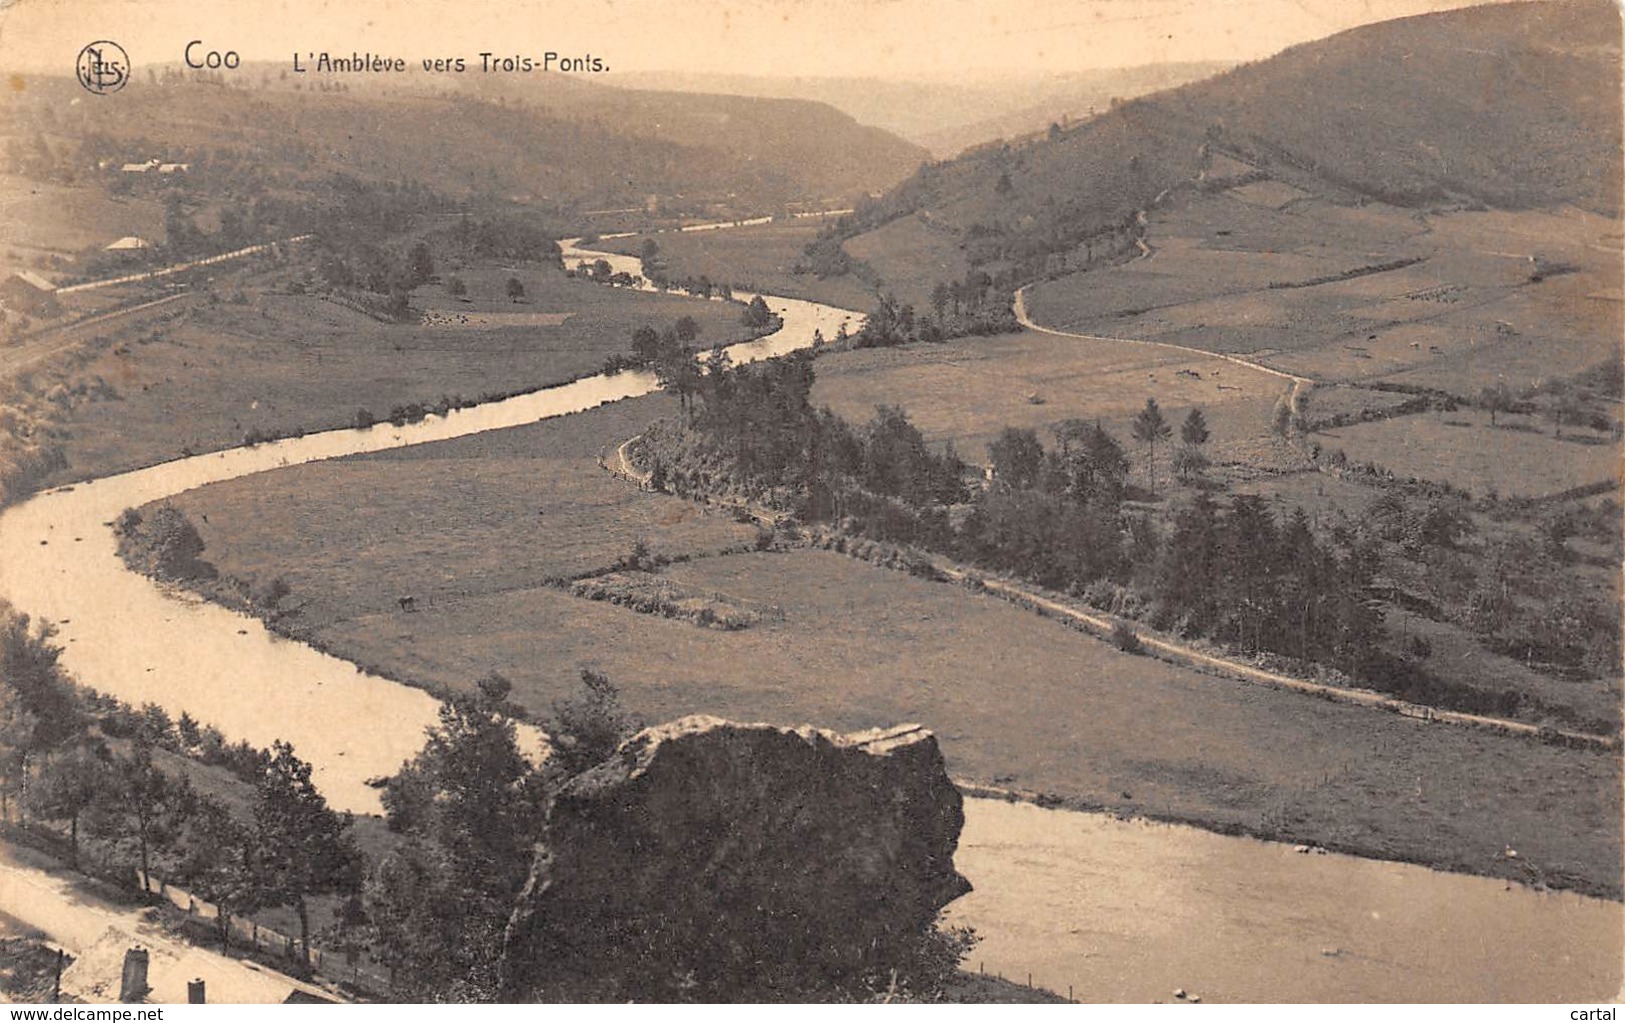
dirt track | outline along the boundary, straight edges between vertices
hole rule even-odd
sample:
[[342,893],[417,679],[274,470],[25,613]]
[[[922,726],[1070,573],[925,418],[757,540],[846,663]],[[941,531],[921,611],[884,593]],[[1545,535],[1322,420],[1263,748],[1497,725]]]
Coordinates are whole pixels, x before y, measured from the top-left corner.
[[75,961],[64,974],[63,991],[89,1002],[116,1002],[123,953],[138,944],[149,951],[150,1003],[186,1003],[189,980],[203,979],[210,1002],[281,1004],[295,988],[331,1001],[334,995],[244,960],[233,959],[171,938],[150,910],[119,905],[93,892],[80,876],[62,869],[41,853],[0,842],[0,904],[8,915],[44,933],[52,942],[66,949]]

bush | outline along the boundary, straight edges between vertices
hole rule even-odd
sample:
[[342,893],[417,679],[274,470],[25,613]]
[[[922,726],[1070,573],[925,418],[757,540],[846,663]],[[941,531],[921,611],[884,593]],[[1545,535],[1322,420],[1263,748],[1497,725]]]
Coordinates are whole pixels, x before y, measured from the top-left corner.
[[414,402],[392,407],[389,417],[390,423],[397,427],[403,427],[411,423],[421,422],[428,415],[429,410],[419,403]]
[[254,606],[263,611],[275,611],[283,599],[291,594],[291,587],[283,576],[276,576],[267,582],[253,586],[251,590],[250,600]]
[[136,570],[167,580],[191,580],[216,578],[217,572],[212,565],[201,559],[204,543],[194,525],[177,507],[165,501],[146,518],[129,508],[118,518],[119,552]]
[[629,552],[616,561],[613,566],[616,570],[647,571],[652,571],[658,566],[648,542],[646,538],[640,537],[635,539]]
[[550,766],[566,777],[572,777],[607,759],[623,741],[642,728],[642,722],[622,709],[619,690],[606,676],[584,669],[581,673],[581,692],[576,698],[555,701],[545,723],[551,746]]
[[1113,627],[1111,634],[1111,641],[1117,649],[1128,654],[1139,655],[1144,653],[1144,647],[1136,631],[1125,622],[1116,622]]

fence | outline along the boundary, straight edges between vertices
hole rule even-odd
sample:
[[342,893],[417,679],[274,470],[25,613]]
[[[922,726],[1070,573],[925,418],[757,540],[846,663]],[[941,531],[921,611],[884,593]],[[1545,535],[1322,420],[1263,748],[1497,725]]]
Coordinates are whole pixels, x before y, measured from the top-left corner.
[[[313,945],[309,954],[309,965],[317,975],[336,984],[346,984],[372,994],[387,996],[393,987],[387,967],[363,954],[326,950]],[[293,960],[297,940],[250,918],[232,917],[228,926],[230,941],[240,948],[244,946]],[[146,891],[166,901],[184,914],[189,922],[207,924],[210,936],[218,934],[219,909],[208,901],[199,899],[182,888],[171,886],[155,877],[150,879]]]

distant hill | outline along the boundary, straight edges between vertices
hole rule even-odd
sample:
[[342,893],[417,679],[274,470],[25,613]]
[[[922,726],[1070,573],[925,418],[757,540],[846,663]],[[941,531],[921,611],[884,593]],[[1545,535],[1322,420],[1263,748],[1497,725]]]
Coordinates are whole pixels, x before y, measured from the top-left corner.
[[1222,63],[1172,63],[1136,67],[1093,70],[1064,75],[1019,76],[952,82],[902,81],[864,78],[808,77],[785,78],[691,72],[638,72],[616,75],[610,84],[622,87],[759,97],[797,98],[819,101],[847,113],[860,122],[881,128],[927,148],[937,157],[951,157],[968,146],[1042,130],[1052,121],[1079,119],[1107,106],[1114,97],[1125,99],[1210,76],[1230,66]]
[[343,172],[364,178],[414,180],[452,195],[476,191],[587,205],[641,205],[647,196],[728,199],[740,206],[767,209],[781,203],[836,201],[883,190],[907,176],[929,158],[926,151],[817,102],[627,91],[576,81],[562,75],[521,79],[528,87],[476,85],[481,76],[433,76],[410,73],[384,87],[362,80],[346,88],[328,86],[332,79],[283,75],[281,69],[245,67],[229,87],[144,67],[114,104],[56,103],[76,89],[68,80],[34,79],[35,88],[6,97],[6,121],[27,135],[39,127],[54,139],[102,136],[130,160],[149,152],[170,160],[228,148],[237,158],[294,173]]
[[551,117],[593,123],[621,133],[658,138],[697,150],[722,154],[748,172],[778,175],[794,183],[803,198],[834,198],[884,190],[909,175],[930,158],[930,153],[882,128],[859,120],[814,96],[758,96],[626,88],[556,74],[537,85],[534,80],[509,76],[461,76],[458,84],[480,98],[524,103]]
[[905,289],[923,265],[957,276],[947,253],[959,250],[958,274],[968,265],[1014,276],[1042,273],[1045,259],[1099,233],[1101,246],[1119,244],[1134,215],[1164,190],[1204,178],[1266,173],[1344,203],[1376,199],[1404,206],[1459,204],[1522,208],[1570,204],[1617,217],[1621,206],[1620,14],[1604,0],[1485,6],[1373,24],[1300,46],[1206,80],[1116,105],[1101,117],[1021,143],[986,145],[922,170],[852,220],[847,248],[869,261],[892,286]]
[[1027,92],[1023,104],[988,117],[919,135],[907,136],[940,156],[953,156],[967,148],[994,140],[1013,139],[1043,131],[1052,123],[1066,124],[1086,119],[1108,109],[1114,100],[1130,99],[1212,77],[1232,66],[1220,63],[1195,62],[1160,64],[1085,73],[1044,80],[1040,87]]
[[1463,197],[1492,205],[1535,206],[1569,202],[1596,210],[1619,212],[1621,125],[1621,19],[1614,3],[1587,1],[1493,5],[1379,23],[1290,49],[1271,59],[1156,98],[1152,108],[1222,126],[1226,138],[1359,191],[1408,204]]

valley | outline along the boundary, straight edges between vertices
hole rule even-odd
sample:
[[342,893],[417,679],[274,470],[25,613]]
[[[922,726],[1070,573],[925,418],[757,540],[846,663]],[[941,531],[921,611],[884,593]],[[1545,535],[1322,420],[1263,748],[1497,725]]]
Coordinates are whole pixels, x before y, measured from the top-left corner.
[[[303,977],[313,940],[390,967],[392,994],[495,1000],[527,857],[463,848],[466,811],[529,855],[560,795],[637,746],[639,729],[696,715],[857,733],[920,722],[965,805],[954,864],[976,889],[948,905],[930,942],[973,926],[982,939],[904,977],[921,1000],[1160,1000],[1175,988],[1223,1001],[1570,1001],[1611,996],[1621,985],[1622,800],[1621,247],[1618,17],[1598,2],[1479,6],[1362,26],[1249,64],[1158,64],[1111,80],[1133,96],[1015,131],[1094,94],[1086,75],[1020,106],[990,87],[904,113],[890,93],[737,78],[734,96],[688,91],[705,76],[649,75],[613,86],[557,75],[545,95],[484,75],[436,91],[407,70],[336,90],[296,88],[265,65],[251,88],[155,68],[121,115],[60,102],[73,81],[32,76],[7,102],[36,129],[7,139],[0,416],[0,826],[122,883],[151,872],[216,898],[238,899],[239,868],[205,856],[263,828],[264,778],[301,770],[357,849],[298,891],[255,888],[239,912],[286,933],[287,969]],[[183,778],[168,831],[126,821],[98,788],[150,776]],[[685,982],[662,976],[565,992],[668,1000]],[[889,1001],[901,989],[892,977],[816,996]],[[477,749],[478,778],[453,779],[433,757]],[[1505,966],[1531,946],[1562,969]]]

